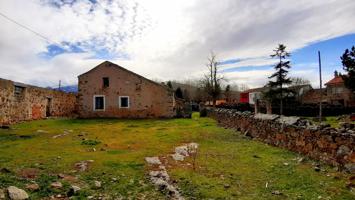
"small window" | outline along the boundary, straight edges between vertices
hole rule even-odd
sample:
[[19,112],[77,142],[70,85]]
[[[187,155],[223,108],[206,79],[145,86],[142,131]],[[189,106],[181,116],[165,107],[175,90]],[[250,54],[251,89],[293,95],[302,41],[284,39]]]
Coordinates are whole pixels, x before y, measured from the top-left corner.
[[119,99],[119,108],[129,108],[129,97],[127,96],[120,96]]
[[24,89],[24,87],[19,86],[15,86],[14,93],[16,95],[21,95],[23,93]]
[[102,95],[95,95],[94,98],[94,110],[105,110],[105,97]]
[[103,77],[103,87],[105,88],[109,87],[109,78],[107,77]]

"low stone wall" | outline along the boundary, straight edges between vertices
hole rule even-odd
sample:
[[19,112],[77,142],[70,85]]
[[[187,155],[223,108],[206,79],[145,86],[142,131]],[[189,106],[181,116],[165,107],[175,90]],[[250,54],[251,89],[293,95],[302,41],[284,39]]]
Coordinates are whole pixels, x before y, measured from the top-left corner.
[[342,124],[341,128],[338,129],[332,128],[328,125],[322,125],[318,126],[311,123],[310,121],[301,119],[298,117],[281,117],[278,115],[256,114],[256,115],[250,112],[239,112],[235,110],[225,109],[214,109],[212,108],[207,110],[208,116],[217,120],[220,125],[240,131],[247,136],[257,139],[271,145],[285,148],[305,155],[312,158],[323,161],[329,164],[343,168],[351,173],[355,173],[355,131],[354,124]]
[[41,119],[51,116],[59,117],[68,116],[73,116],[76,109],[76,95],[72,93],[67,93],[59,91],[37,87],[15,82],[8,80],[0,79],[0,126],[8,125],[22,121],[30,120]]

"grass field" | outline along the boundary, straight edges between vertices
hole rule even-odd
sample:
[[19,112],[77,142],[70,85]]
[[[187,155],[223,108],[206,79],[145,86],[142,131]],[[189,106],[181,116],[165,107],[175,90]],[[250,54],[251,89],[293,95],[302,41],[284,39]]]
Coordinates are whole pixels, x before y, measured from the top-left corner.
[[[200,145],[195,163],[197,167],[193,170],[191,157],[181,163],[170,159],[167,169],[169,174],[179,188],[186,199],[355,199],[354,191],[346,187],[346,182],[351,175],[337,172],[331,167],[321,164],[321,172],[316,172],[313,167],[316,162],[307,159],[303,162],[298,162],[300,155],[245,138],[234,131],[218,127],[213,119],[205,118],[200,118],[195,113],[191,119],[151,120],[133,120],[99,119],[88,120],[74,119],[54,119],[29,122],[16,125],[9,130],[0,130],[0,189],[12,185],[22,188],[33,180],[40,185],[40,190],[32,192],[26,190],[30,195],[32,199],[39,199],[53,195],[60,194],[65,195],[71,185],[76,185],[82,188],[74,199],[85,199],[89,196],[105,196],[109,199],[116,199],[120,197],[124,199],[166,199],[165,195],[156,190],[149,182],[146,175],[148,167],[143,159],[148,156],[169,157],[176,146],[190,142],[196,142]],[[93,160],[87,171],[79,172],[75,167],[75,163],[85,160]],[[50,184],[55,181],[63,182],[63,187],[59,189],[52,188]],[[93,181],[102,181],[102,187],[96,188]],[[61,137],[52,138],[57,135]]]

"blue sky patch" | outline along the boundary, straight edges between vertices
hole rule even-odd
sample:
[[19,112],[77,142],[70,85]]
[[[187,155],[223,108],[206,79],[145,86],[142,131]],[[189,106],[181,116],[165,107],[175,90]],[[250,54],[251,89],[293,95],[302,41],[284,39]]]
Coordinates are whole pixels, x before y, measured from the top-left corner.
[[61,46],[56,44],[52,44],[47,46],[47,50],[48,51],[39,53],[39,57],[43,58],[44,59],[50,59],[58,55],[66,53],[81,53],[86,52],[81,48],[80,48],[79,44],[71,44],[67,42],[63,42]]
[[[336,70],[342,73],[342,65],[341,61],[340,56],[344,53],[345,49],[348,49],[355,45],[355,34],[351,34],[343,36],[323,41],[313,43],[307,46],[297,50],[293,51],[290,58],[291,62],[291,67],[290,71],[295,70],[307,70],[317,68],[318,70],[318,50],[321,51],[321,55],[322,65],[323,74],[332,74]],[[221,70],[224,72],[245,71],[270,69],[273,65],[252,66],[248,65],[248,66],[231,67],[227,69]],[[231,59],[220,62],[219,65],[235,64],[247,59]]]

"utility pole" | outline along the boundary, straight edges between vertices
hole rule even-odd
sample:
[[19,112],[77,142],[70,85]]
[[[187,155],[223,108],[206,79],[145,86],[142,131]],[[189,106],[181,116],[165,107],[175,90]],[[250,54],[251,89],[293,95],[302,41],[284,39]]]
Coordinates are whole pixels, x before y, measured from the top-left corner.
[[323,97],[322,92],[322,81],[321,66],[321,58],[320,51],[318,51],[318,55],[319,67],[319,73],[320,89],[320,95],[319,110],[319,121],[321,124],[322,120],[322,95]]
[[59,80],[58,90],[60,91],[61,89],[61,80]]

